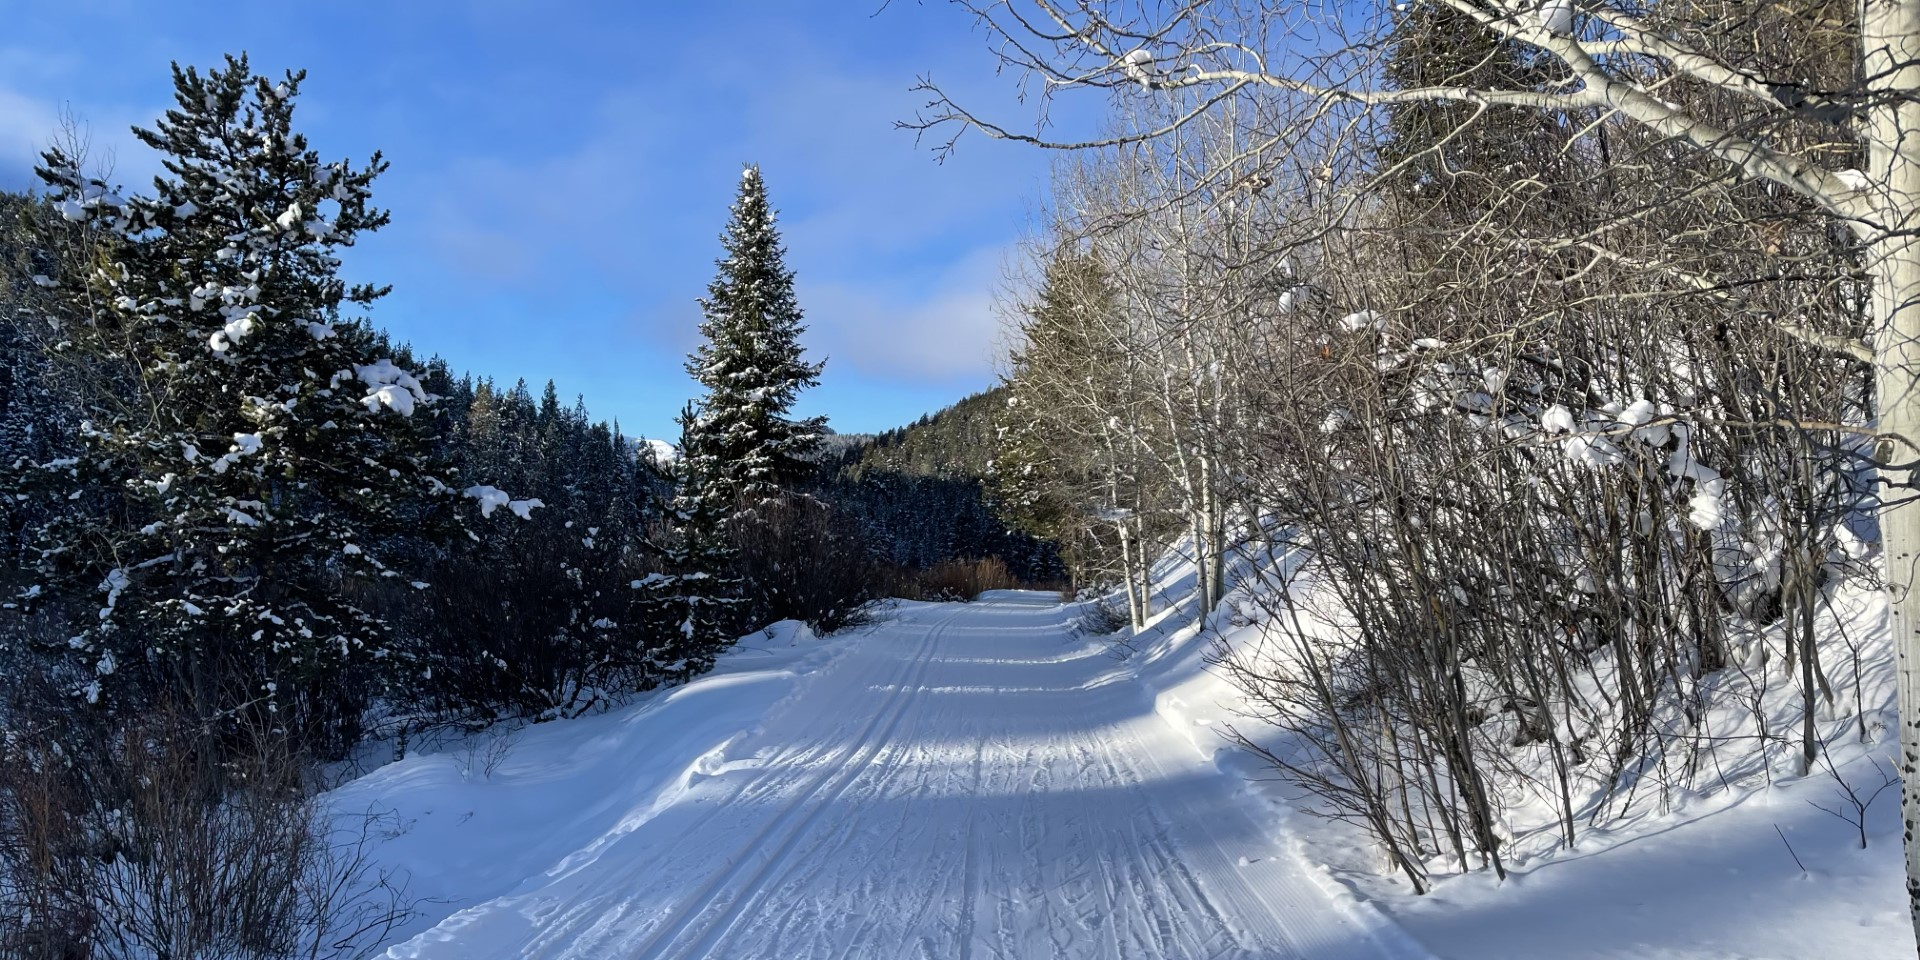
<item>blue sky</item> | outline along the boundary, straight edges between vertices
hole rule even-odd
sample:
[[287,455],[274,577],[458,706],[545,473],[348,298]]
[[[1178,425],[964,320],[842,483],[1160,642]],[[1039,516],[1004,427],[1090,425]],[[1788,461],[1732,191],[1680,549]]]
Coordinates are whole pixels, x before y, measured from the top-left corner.
[[801,400],[800,414],[826,413],[839,431],[872,431],[907,422],[992,382],[998,325],[990,304],[1044,189],[1047,158],[1032,149],[970,137],[944,165],[894,126],[925,99],[908,88],[925,73],[1011,116],[1019,113],[1012,79],[995,77],[983,38],[959,12],[940,2],[725,0],[660,3],[477,2],[183,3],[0,0],[0,187],[30,186],[30,161],[67,109],[89,125],[97,153],[112,152],[118,181],[143,183],[157,166],[124,130],[155,119],[170,101],[169,63],[213,65],[223,52],[248,51],[257,70],[308,69],[299,115],[313,145],[328,159],[385,152],[393,168],[375,187],[394,225],[363,242],[347,262],[354,278],[395,284],[372,318],[420,351],[497,380],[557,381],[563,397],[584,394],[594,417],[618,417],[627,432],[672,437],[671,417],[696,388],[681,370],[741,164],[759,162],[778,208],[809,326],[808,349],[828,359],[823,385]]

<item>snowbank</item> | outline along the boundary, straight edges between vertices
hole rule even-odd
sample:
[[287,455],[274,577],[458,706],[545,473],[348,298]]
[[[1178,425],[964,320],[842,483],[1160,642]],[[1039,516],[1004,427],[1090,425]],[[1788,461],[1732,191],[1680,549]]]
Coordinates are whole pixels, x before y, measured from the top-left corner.
[[[1153,696],[1155,712],[1226,773],[1247,779],[1250,797],[1274,809],[1274,826],[1327,883],[1350,890],[1378,908],[1438,956],[1496,960],[1500,958],[1912,957],[1914,951],[1903,890],[1897,783],[1889,782],[1897,746],[1891,661],[1881,596],[1859,583],[1834,588],[1820,623],[1821,660],[1832,679],[1836,699],[1820,711],[1820,735],[1832,764],[1798,776],[1798,691],[1776,663],[1768,670],[1749,662],[1714,679],[1704,725],[1724,743],[1701,756],[1694,790],[1665,789],[1646,782],[1627,815],[1582,831],[1571,850],[1556,841],[1551,805],[1514,800],[1505,809],[1511,877],[1502,884],[1487,870],[1446,877],[1427,896],[1413,896],[1358,826],[1318,816],[1315,802],[1228,739],[1234,729],[1283,756],[1289,751],[1285,736],[1250,719],[1246,701],[1208,659],[1258,646],[1260,627],[1243,585],[1203,624],[1193,606],[1191,567],[1175,562],[1156,569],[1158,596],[1169,602],[1144,629],[1112,638],[1129,652],[1127,671]],[[1855,799],[1867,804],[1862,843]],[[1510,763],[1538,762],[1517,748]]]
[[[433,927],[466,905],[509,894],[524,878],[564,874],[584,867],[615,839],[638,828],[701,778],[720,773],[728,744],[758,731],[761,719],[778,703],[794,695],[812,674],[845,650],[850,634],[821,641],[802,624],[788,620],[745,638],[720,658],[713,671],[685,685],[653,691],[618,709],[567,721],[492,729],[403,759],[343,785],[326,798],[335,815],[350,823],[372,813],[393,826],[374,854],[383,868],[397,870],[419,914],[393,933],[398,941]],[[631,750],[634,729],[645,729],[645,752]]]

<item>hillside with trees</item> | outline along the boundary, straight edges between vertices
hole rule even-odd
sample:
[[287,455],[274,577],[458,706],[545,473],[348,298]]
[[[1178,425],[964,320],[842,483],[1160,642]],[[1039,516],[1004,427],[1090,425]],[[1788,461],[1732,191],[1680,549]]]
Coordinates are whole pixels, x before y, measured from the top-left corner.
[[964,398],[944,409],[927,414],[910,424],[880,433],[866,442],[856,458],[850,456],[843,469],[854,477],[877,472],[955,478],[982,478],[989,474],[996,447],[996,416],[1006,399],[1004,388],[997,386]]
[[[996,388],[971,396],[908,425],[881,433],[827,462],[826,497],[861,519],[881,562],[893,571],[894,592],[923,593],[923,578],[944,566],[944,577],[970,570],[957,582],[971,587],[1023,585],[1063,588],[1069,573],[1052,541],[1019,529],[994,502],[991,484],[998,412],[1005,402],[1005,390]],[[936,593],[963,587],[930,587]]]

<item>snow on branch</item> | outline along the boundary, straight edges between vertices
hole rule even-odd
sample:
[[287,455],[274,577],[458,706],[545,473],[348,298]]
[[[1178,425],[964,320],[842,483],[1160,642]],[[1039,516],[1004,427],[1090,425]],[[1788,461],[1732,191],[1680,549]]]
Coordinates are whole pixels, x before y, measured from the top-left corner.
[[372,364],[356,366],[354,370],[355,376],[369,387],[369,392],[361,402],[372,412],[377,412],[383,406],[402,416],[411,417],[417,404],[428,402],[429,398],[419,380],[390,360],[384,358]]
[[499,507],[505,506],[522,520],[529,520],[533,509],[545,507],[544,502],[538,498],[516,499],[496,487],[488,485],[474,485],[464,490],[463,495],[477,501],[483,517],[490,518],[492,513]]

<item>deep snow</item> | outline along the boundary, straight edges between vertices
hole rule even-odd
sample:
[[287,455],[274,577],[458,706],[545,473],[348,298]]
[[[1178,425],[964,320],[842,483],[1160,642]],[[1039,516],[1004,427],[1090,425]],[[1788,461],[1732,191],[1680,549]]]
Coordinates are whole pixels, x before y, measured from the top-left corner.
[[[1381,911],[1435,956],[1457,960],[1907,960],[1915,951],[1904,895],[1897,783],[1882,791],[1866,812],[1868,848],[1859,850],[1859,830],[1820,808],[1848,812],[1839,784],[1843,779],[1865,799],[1884,784],[1895,754],[1893,681],[1882,599],[1865,580],[1833,585],[1819,619],[1821,657],[1840,695],[1820,713],[1822,741],[1834,766],[1796,775],[1798,687],[1783,677],[1777,635],[1756,635],[1754,643],[1773,644],[1771,665],[1751,672],[1729,671],[1715,679],[1707,727],[1722,739],[1689,791],[1642,786],[1630,815],[1585,830],[1572,850],[1553,844],[1550,807],[1518,801],[1506,809],[1511,877],[1503,884],[1485,870],[1440,879],[1432,893],[1417,897],[1393,874],[1369,837],[1349,824],[1311,815],[1312,801],[1218,734],[1231,727],[1283,753],[1286,738],[1249,720],[1237,690],[1204,665],[1205,656],[1230,649],[1240,656],[1259,647],[1258,632],[1233,595],[1199,630],[1187,567],[1168,566],[1158,596],[1169,607],[1129,645],[1139,651],[1134,669],[1156,693],[1156,710],[1226,770],[1240,776],[1277,814],[1272,830],[1298,857]],[[1758,687],[1775,737],[1762,753],[1749,701]],[[1856,710],[1852,686],[1857,661],[1862,695]],[[1516,750],[1511,763],[1539,762]]]
[[411,894],[432,899],[389,956],[484,958],[935,958],[1416,957],[1424,954],[1288,848],[1244,786],[1155,713],[1152,689],[1102,641],[1073,635],[1074,611],[1047,595],[1000,593],[968,605],[903,604],[879,627],[823,641],[790,626],[743,643],[712,676],[603,716],[526,727],[489,776],[484,742],[394,763],[344,787],[331,799],[344,812],[391,808],[410,828],[378,851],[381,863],[411,872]]
[[[1157,567],[1156,617],[1140,634],[1086,638],[1074,630],[1080,608],[1037,594],[993,594],[972,605],[903,603],[879,626],[823,640],[790,623],[741,641],[712,674],[605,714],[478,736],[374,771],[330,796],[344,816],[386,810],[407,828],[375,851],[381,865],[406,871],[421,910],[389,957],[1041,958],[1210,957],[1686,958],[1912,957],[1901,890],[1896,790],[1885,792],[1869,812],[1867,851],[1851,827],[1812,806],[1835,803],[1835,780],[1782,773],[1785,746],[1728,773],[1716,792],[1676,796],[1559,850],[1537,846],[1526,833],[1528,810],[1514,810],[1514,876],[1503,885],[1484,872],[1444,878],[1430,896],[1414,897],[1387,875],[1364,835],[1302,811],[1303,799],[1221,736],[1230,726],[1265,738],[1243,715],[1238,694],[1207,665],[1223,648],[1250,649],[1259,631],[1228,604],[1202,624],[1193,605],[1191,567],[1170,559]],[[1837,594],[1827,625],[1830,668],[1843,670],[1840,639],[1860,653],[1874,742],[1861,743],[1843,710],[1824,719],[1838,773],[1866,791],[1879,782],[1871,763],[1889,753],[1891,693],[1877,599],[1851,588]]]

